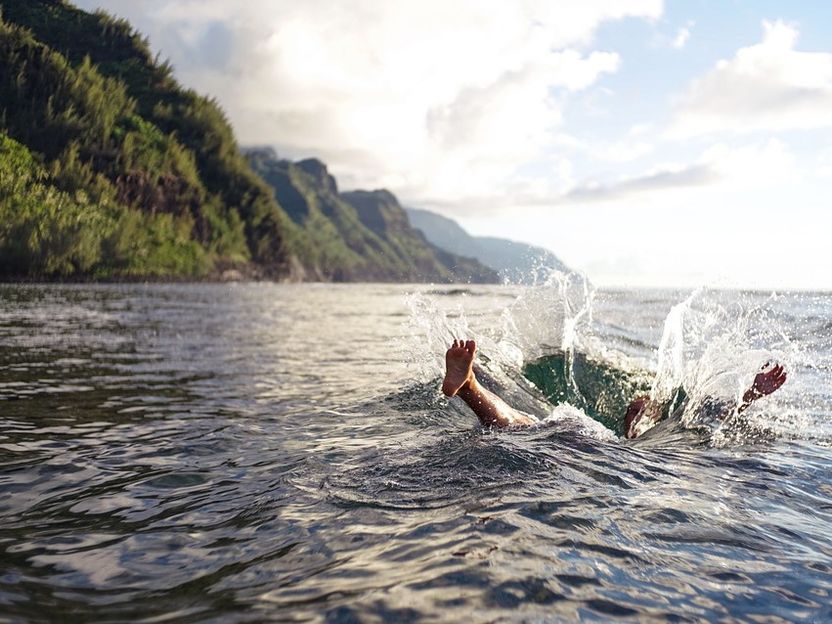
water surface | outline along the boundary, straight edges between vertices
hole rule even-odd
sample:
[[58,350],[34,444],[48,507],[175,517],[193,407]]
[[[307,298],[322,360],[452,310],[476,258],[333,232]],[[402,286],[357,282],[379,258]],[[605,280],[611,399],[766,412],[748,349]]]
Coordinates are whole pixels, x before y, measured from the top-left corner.
[[[0,295],[0,619],[12,621],[219,621],[436,622],[657,620],[828,621],[832,618],[832,428],[832,295],[634,291],[588,293],[562,284],[545,288],[288,285],[2,286]],[[791,378],[780,392],[754,406],[741,422],[668,422],[635,443],[594,434],[565,417],[576,409],[551,406],[521,371],[551,355],[597,363],[657,392],[680,382],[694,393],[734,393],[767,357],[786,362]],[[486,381],[517,406],[543,417],[554,411],[549,425],[516,432],[483,431],[467,408],[438,393],[444,343],[460,333],[480,340]],[[575,385],[571,403],[581,403],[596,370],[576,367],[563,379]]]

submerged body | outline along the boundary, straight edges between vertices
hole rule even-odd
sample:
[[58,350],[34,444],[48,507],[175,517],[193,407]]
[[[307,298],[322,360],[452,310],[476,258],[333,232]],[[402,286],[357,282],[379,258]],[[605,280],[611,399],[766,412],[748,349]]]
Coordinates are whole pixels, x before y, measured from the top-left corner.
[[[443,392],[447,397],[459,396],[474,412],[483,426],[500,428],[529,426],[539,422],[534,417],[513,408],[496,395],[479,385],[473,370],[477,347],[475,341],[454,340],[446,355],[446,372],[442,387]],[[710,397],[700,406],[712,417],[722,419],[734,413],[740,414],[756,400],[773,392],[785,383],[786,374],[782,365],[766,366],[756,375],[753,385],[744,394],[739,404]],[[635,398],[628,407],[624,420],[626,439],[638,438],[669,414],[670,402],[657,401],[646,394]],[[687,408],[689,401],[685,398],[673,412],[680,413]]]

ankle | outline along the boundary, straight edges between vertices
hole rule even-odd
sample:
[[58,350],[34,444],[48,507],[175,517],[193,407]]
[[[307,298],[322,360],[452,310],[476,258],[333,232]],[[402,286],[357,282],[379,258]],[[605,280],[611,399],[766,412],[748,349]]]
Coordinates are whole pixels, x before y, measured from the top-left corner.
[[477,389],[477,382],[476,377],[472,374],[459,389],[457,392],[457,396],[464,399],[465,397],[470,395],[476,393]]

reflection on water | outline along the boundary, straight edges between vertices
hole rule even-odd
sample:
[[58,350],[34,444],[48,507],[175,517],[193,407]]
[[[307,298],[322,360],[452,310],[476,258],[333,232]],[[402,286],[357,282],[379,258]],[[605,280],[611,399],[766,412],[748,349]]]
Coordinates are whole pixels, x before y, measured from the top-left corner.
[[[832,473],[829,444],[832,296],[742,297],[776,318],[782,340],[769,331],[760,339],[789,363],[792,378],[777,398],[750,415],[778,432],[775,442],[718,444],[696,428],[671,428],[641,444],[596,440],[555,425],[513,433],[481,431],[464,407],[439,396],[441,345],[451,333],[465,331],[483,343],[483,376],[512,402],[538,414],[551,408],[519,370],[564,343],[554,308],[542,313],[533,293],[489,286],[459,290],[428,288],[409,304],[400,286],[133,285],[132,286],[0,286],[0,614],[11,618],[126,621],[207,620],[444,621],[666,619],[829,620],[832,616]],[[630,370],[662,373],[656,359],[669,310],[685,298],[673,293],[601,292],[573,341],[579,347],[574,377],[584,399],[595,396],[579,367],[587,352],[605,367],[589,381],[609,385]],[[723,361],[705,348],[680,375],[702,375],[703,362]],[[729,333],[710,332],[709,345]]]

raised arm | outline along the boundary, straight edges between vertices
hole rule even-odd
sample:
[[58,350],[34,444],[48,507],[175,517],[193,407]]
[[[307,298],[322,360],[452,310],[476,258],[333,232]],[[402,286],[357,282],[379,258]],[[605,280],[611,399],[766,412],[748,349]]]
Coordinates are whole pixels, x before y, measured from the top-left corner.
[[[637,397],[631,402],[626,413],[624,424],[624,436],[630,439],[636,438],[650,429],[662,419],[663,409],[668,406],[652,399],[646,395]],[[756,376],[752,385],[743,395],[741,404],[735,407],[738,415],[746,410],[753,402],[776,391],[785,383],[787,377],[784,367],[778,364],[767,363]],[[734,413],[735,402],[711,397],[706,397],[696,408],[704,415],[714,418],[724,419]],[[687,400],[683,399],[682,406],[674,411],[684,410],[687,405]]]
[[742,398],[742,402],[737,409],[737,413],[741,413],[751,405],[755,401],[762,397],[772,393],[778,389],[785,383],[787,376],[783,365],[776,364],[769,369],[770,363],[766,363],[763,367],[761,372],[757,374],[751,387],[744,394]]

